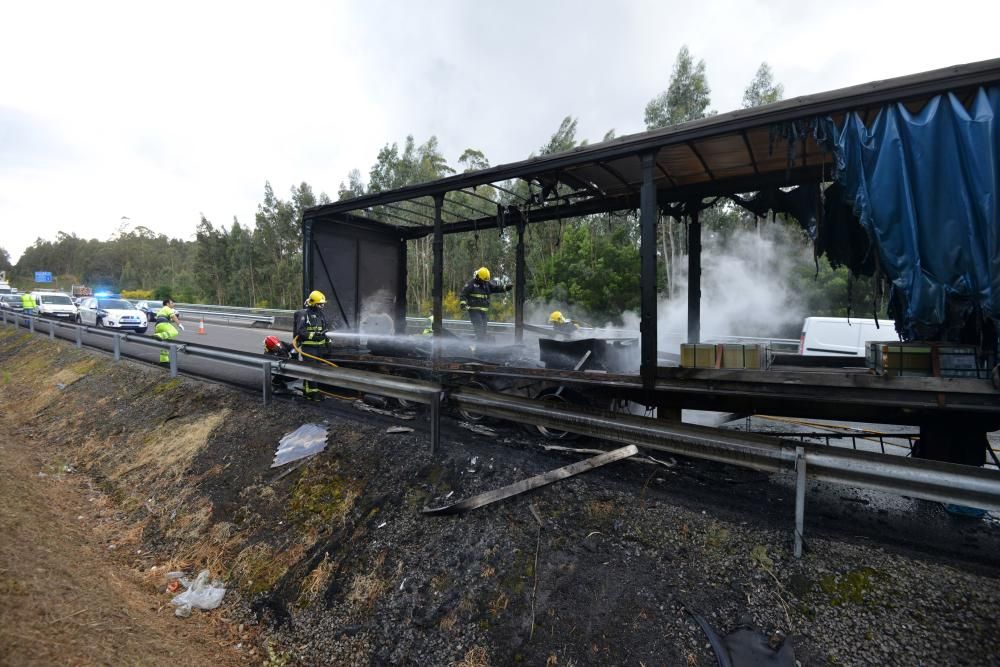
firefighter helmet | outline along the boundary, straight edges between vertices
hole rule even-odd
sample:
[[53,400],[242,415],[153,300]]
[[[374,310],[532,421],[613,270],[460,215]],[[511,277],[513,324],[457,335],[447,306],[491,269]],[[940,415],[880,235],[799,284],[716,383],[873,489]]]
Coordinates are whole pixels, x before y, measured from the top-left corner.
[[554,311],[550,314],[549,321],[551,323],[558,323],[560,324],[568,322],[564,317],[561,311]]
[[322,305],[326,303],[326,298],[324,294],[317,290],[313,290],[308,296],[306,303],[310,306]]
[[492,278],[489,269],[486,267],[480,267],[474,274],[477,279],[484,281],[488,281]]
[[270,351],[274,351],[280,349],[281,345],[280,341],[278,337],[273,335],[268,335],[264,340],[264,344],[265,350]]

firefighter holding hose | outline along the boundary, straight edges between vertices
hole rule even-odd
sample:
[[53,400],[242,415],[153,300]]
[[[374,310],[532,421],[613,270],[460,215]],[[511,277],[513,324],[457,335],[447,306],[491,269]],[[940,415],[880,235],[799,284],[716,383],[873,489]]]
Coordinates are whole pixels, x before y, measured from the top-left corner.
[[[293,329],[294,341],[301,357],[315,357],[321,359],[328,356],[329,344],[326,333],[330,328],[323,309],[326,303],[326,297],[322,292],[315,290],[308,295],[303,308],[294,312]],[[315,383],[306,379],[303,383],[303,393],[306,400],[322,401],[324,397]]]

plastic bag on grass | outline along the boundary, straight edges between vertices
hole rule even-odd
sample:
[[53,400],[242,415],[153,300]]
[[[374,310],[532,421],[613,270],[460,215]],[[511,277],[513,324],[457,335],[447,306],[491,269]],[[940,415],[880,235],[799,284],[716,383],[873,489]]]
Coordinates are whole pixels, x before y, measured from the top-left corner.
[[174,614],[179,617],[186,617],[190,615],[192,608],[208,610],[217,608],[221,603],[225,593],[223,582],[216,580],[209,582],[210,570],[202,570],[192,584],[184,576],[178,579],[188,589],[177,595],[171,600],[171,604],[177,607]]

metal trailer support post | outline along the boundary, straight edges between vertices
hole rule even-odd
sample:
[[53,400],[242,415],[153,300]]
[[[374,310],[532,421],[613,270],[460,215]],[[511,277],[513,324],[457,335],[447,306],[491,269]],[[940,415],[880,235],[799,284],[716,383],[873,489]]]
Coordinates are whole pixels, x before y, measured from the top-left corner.
[[407,332],[407,323],[406,319],[407,307],[407,287],[408,283],[407,250],[407,241],[404,237],[399,240],[398,257],[398,274],[397,299],[395,311],[395,317],[394,330],[397,335],[405,335]]
[[443,322],[442,294],[443,288],[443,234],[442,211],[444,194],[434,195],[434,209],[433,254],[432,313],[433,319],[432,330],[435,341],[434,350],[435,361],[439,356],[439,348],[437,344],[442,334]]
[[272,365],[270,361],[265,361],[262,365],[262,392],[263,404],[266,406],[271,403],[272,395]]
[[303,245],[302,270],[302,301],[306,299],[312,285],[312,274],[313,262],[312,258],[313,248],[313,221],[309,219],[303,221]]
[[795,460],[796,478],[795,523],[794,548],[793,554],[796,559],[801,558],[804,526],[805,497],[806,483],[806,460],[804,447],[796,447],[796,456]]
[[689,256],[688,261],[688,310],[687,343],[700,343],[700,309],[701,287],[701,226],[698,211],[695,207],[690,215],[688,239]]
[[515,298],[515,343],[519,344],[523,342],[525,287],[525,252],[524,239],[525,225],[523,219],[519,219],[517,225],[517,237],[515,257],[515,288],[514,292]]
[[113,357],[115,362],[119,362],[121,358],[121,336],[117,334],[113,334]]
[[436,456],[439,450],[440,442],[440,424],[441,410],[443,398],[443,391],[436,391],[431,398],[429,414],[430,424],[430,453],[432,457]]
[[178,346],[170,343],[168,353],[169,359],[170,377],[173,378],[178,376]]
[[640,222],[641,226],[640,267],[641,303],[640,336],[640,372],[645,387],[652,388],[655,383],[657,368],[657,268],[656,255],[657,247],[656,238],[657,206],[655,185],[653,178],[656,153],[652,151],[641,154],[642,183],[640,194]]

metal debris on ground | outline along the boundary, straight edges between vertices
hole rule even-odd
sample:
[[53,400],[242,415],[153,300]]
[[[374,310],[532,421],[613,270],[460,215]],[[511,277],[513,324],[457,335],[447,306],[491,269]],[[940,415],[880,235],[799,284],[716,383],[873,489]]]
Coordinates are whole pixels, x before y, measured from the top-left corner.
[[[605,453],[607,450],[591,448],[575,448],[556,445],[551,445],[541,444],[541,448],[546,451],[552,451],[581,454],[587,454],[596,455]],[[666,467],[671,468],[676,466],[676,461],[672,458],[668,461],[657,459],[649,455],[643,457],[634,459],[635,462],[659,465]]]
[[487,492],[443,507],[422,509],[424,514],[450,514],[461,513],[502,500],[613,462],[633,456],[639,452],[635,444],[624,447],[535,476],[498,489]]
[[326,446],[328,424],[321,424],[311,423],[302,425],[297,429],[283,436],[280,441],[271,468],[278,467],[323,451]]
[[394,426],[386,429],[386,434],[395,434],[410,433],[414,431],[414,429],[409,427],[398,426]]
[[463,421],[458,423],[458,426],[462,428],[481,435],[492,437],[496,437],[499,433],[492,428]]
[[395,411],[374,407],[360,400],[356,400],[351,404],[357,409],[363,411],[392,417],[404,420],[413,420],[416,415],[414,412],[404,411]]

